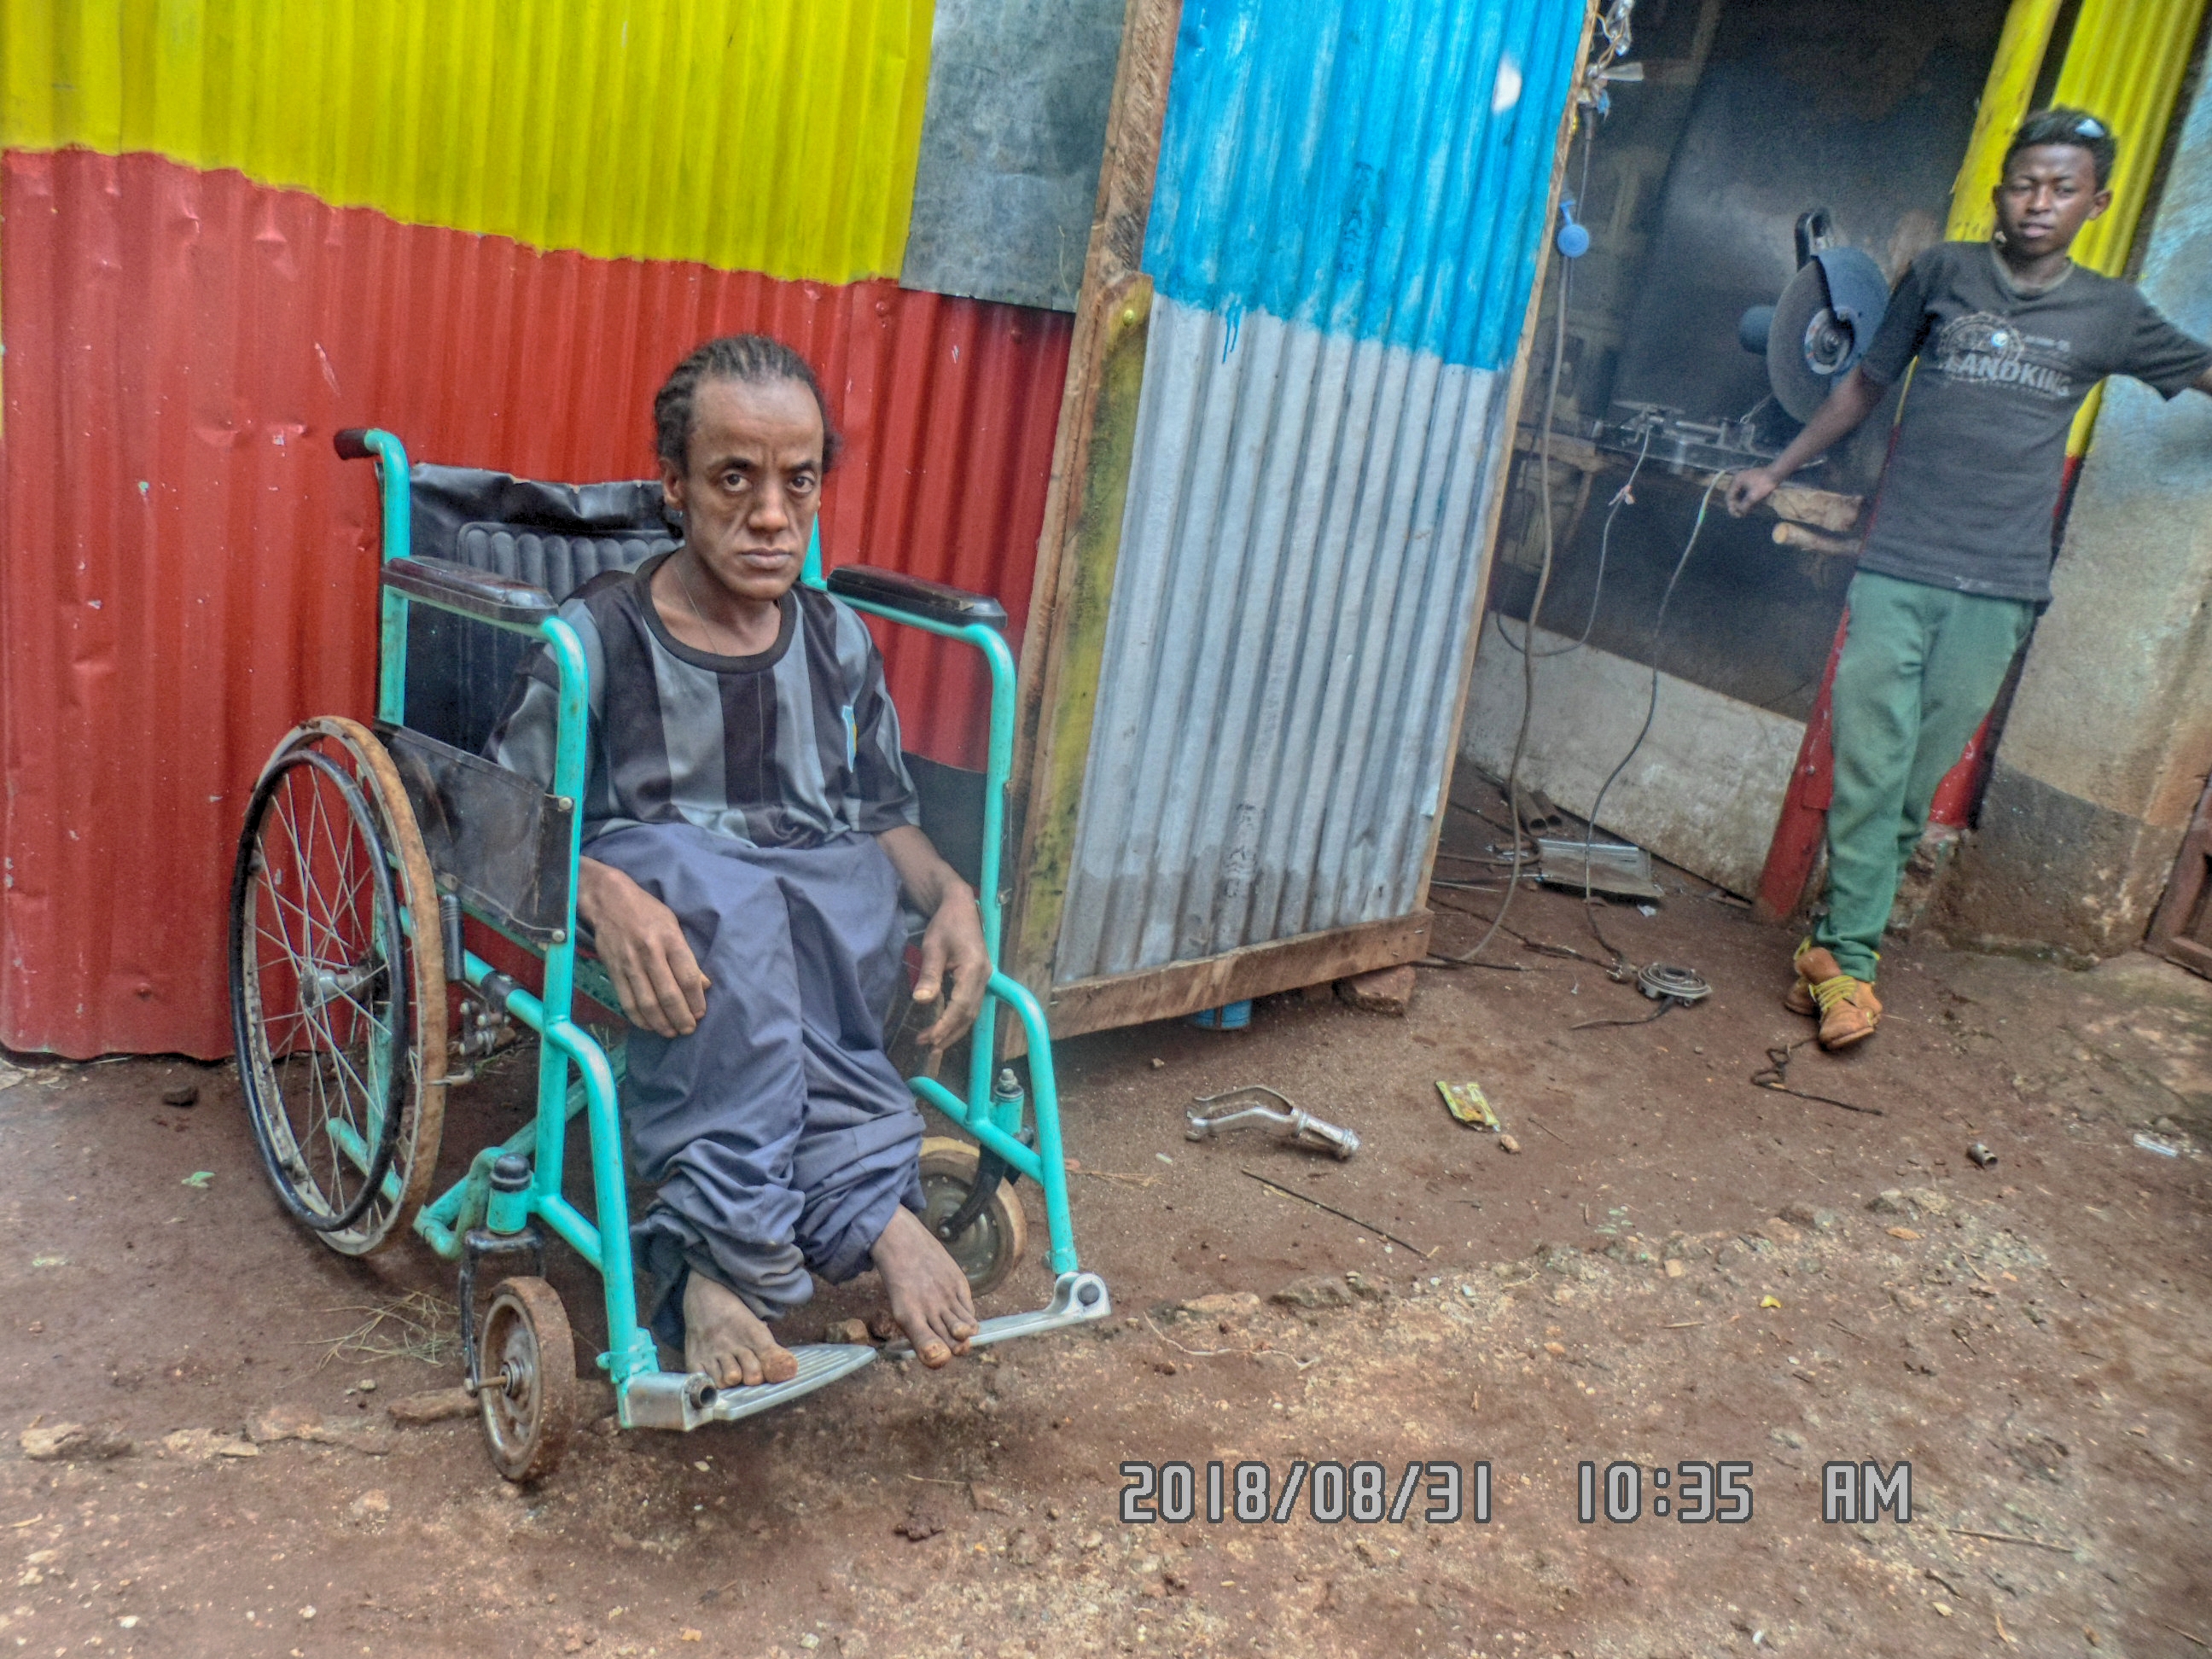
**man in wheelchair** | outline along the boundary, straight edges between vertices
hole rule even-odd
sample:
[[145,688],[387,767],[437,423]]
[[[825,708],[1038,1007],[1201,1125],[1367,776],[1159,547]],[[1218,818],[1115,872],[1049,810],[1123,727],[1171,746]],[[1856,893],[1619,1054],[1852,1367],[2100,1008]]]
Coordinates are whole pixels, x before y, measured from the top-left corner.
[[[684,527],[674,550],[589,580],[561,606],[590,662],[590,772],[583,812],[578,913],[632,1023],[623,1115],[635,1168],[659,1192],[635,1229],[638,1259],[653,1282],[653,1334],[725,1387],[790,1379],[798,1364],[766,1326],[809,1297],[813,1273],[838,1283],[872,1266],[883,1278],[894,1316],[926,1365],[944,1365],[977,1331],[967,1279],[919,1218],[921,1116],[886,1053],[883,1022],[905,961],[900,893],[927,918],[914,1001],[942,1006],[920,1041],[940,1051],[968,1030],[991,972],[975,896],[923,835],[878,652],[856,612],[798,580],[837,439],[815,374],[797,353],[762,336],[711,340],[679,363],[655,398],[656,445],[665,497]],[[551,785],[557,674],[542,646],[523,665],[488,749],[492,759]]]

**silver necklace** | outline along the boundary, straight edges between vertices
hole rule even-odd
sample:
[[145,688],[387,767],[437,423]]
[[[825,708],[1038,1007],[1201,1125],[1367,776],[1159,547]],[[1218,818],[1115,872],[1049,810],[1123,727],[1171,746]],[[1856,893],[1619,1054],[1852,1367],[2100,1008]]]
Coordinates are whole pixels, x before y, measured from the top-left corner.
[[[696,599],[684,568],[680,562],[676,562],[675,567],[680,588],[695,617],[700,623],[712,647],[715,641],[715,629],[704,616]],[[740,657],[747,654],[741,651],[731,651],[720,653],[727,656]]]

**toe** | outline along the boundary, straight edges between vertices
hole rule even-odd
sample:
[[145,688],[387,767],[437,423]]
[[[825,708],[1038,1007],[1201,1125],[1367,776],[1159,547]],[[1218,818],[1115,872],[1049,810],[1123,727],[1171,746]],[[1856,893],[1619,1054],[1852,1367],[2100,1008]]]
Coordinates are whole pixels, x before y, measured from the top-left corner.
[[763,1379],[771,1382],[788,1382],[796,1376],[799,1366],[795,1355],[779,1346],[769,1351],[763,1359]]
[[757,1386],[765,1379],[759,1357],[750,1348],[738,1348],[733,1356],[729,1369],[732,1372],[732,1383],[745,1386]]

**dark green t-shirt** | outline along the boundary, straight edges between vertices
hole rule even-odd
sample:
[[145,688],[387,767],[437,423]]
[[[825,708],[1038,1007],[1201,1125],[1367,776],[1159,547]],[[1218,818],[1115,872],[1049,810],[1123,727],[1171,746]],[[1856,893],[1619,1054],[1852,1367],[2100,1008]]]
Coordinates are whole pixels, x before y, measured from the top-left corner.
[[2168,324],[2132,286],[2075,264],[2055,284],[2033,295],[2018,289],[1989,243],[1941,243],[1918,256],[1896,289],[1875,338],[1859,366],[1871,381],[1887,386],[1917,356],[1858,568],[1891,576],[1976,594],[2042,602],[2049,599],[2054,513],[2063,478],[2067,434],[2079,406],[2097,381],[2112,374],[2130,374],[2172,398],[2212,365],[2212,349]]

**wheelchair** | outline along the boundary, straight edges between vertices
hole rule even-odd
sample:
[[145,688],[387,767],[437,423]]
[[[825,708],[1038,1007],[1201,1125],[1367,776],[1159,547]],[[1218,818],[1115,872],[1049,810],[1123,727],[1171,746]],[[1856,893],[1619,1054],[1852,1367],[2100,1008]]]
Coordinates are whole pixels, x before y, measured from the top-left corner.
[[[410,465],[399,439],[377,429],[337,433],[340,457],[374,461],[380,485],[381,585],[377,718],[372,728],[333,714],[308,719],[282,738],[257,780],[238,847],[231,894],[228,963],[240,1076],[262,1164],[289,1215],[334,1251],[365,1256],[410,1230],[458,1269],[465,1376],[493,1463],[509,1480],[534,1481],[554,1470],[578,1421],[580,1391],[571,1322],[544,1272],[548,1235],[577,1252],[603,1280],[608,1350],[599,1356],[622,1427],[685,1431],[745,1418],[795,1400],[875,1360],[869,1344],[798,1345],[798,1375],[786,1382],[721,1389],[706,1375],[664,1369],[638,1315],[619,1105],[625,1027],[579,1023],[581,1000],[620,1007],[607,975],[578,942],[575,891],[587,754],[588,663],[557,604],[585,580],[676,544],[656,482],[554,485],[467,469]],[[1072,1231],[1049,1032],[1042,1009],[1025,987],[994,970],[973,1033],[964,1094],[922,1075],[908,1087],[967,1136],[930,1138],[921,1153],[926,1220],[981,1294],[1015,1270],[1026,1243],[1019,1178],[1043,1192],[1052,1290],[1042,1309],[981,1320],[977,1347],[1110,1316],[1104,1280],[1080,1269]],[[986,944],[999,960],[1004,803],[1013,743],[1015,672],[996,601],[893,572],[853,565],[823,573],[817,531],[799,579],[867,614],[962,642],[982,653],[992,693],[975,872]],[[447,1092],[519,1026],[538,1037],[535,1114],[516,1133],[476,1153],[459,1181],[432,1199]],[[556,758],[551,791],[480,756],[515,666],[541,641],[559,673]],[[568,1127],[581,1115],[590,1163],[590,1214],[563,1194]],[[467,947],[467,918],[514,948],[509,966],[543,963],[537,992]],[[1020,1024],[1028,1078],[995,1060],[1000,1011]]]

